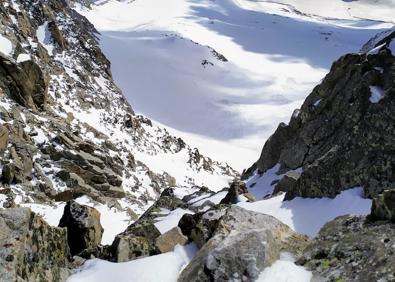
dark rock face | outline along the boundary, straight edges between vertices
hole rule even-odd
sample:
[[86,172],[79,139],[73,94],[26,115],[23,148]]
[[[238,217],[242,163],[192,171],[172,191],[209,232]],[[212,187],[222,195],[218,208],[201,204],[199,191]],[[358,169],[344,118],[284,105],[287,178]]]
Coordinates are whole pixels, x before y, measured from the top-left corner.
[[221,200],[220,204],[235,204],[239,201],[239,197],[242,196],[246,197],[250,202],[255,201],[255,199],[253,195],[249,193],[249,192],[244,182],[240,181],[234,181],[230,186],[228,193],[225,197],[225,198]]
[[17,64],[6,58],[0,56],[0,73],[2,78],[0,82],[7,94],[14,98],[17,102],[26,107],[29,107],[33,109],[44,109],[47,98],[48,84],[48,79],[38,64],[30,60]]
[[[232,206],[227,209],[207,212],[200,216],[206,219],[205,223],[216,222],[213,232],[190,263],[181,273],[178,281],[254,281],[265,267],[270,266],[274,261],[278,259],[282,250],[298,253],[307,244],[307,238],[294,232],[286,225],[282,223],[273,217],[266,215],[248,211],[236,206]],[[204,240],[200,238],[195,238],[196,242],[199,246]],[[201,221],[195,225],[202,225],[205,224]]]
[[376,221],[379,220],[387,220],[391,221],[395,224],[395,190],[387,190],[383,192],[383,193],[373,200],[370,217],[371,219]]
[[365,217],[344,216],[336,219],[326,224],[321,230],[318,237],[313,242],[307,246],[303,256],[297,262],[313,271],[316,277],[316,281],[395,281],[395,258],[394,251],[395,225],[391,223],[374,223],[367,221]]
[[[394,117],[395,105],[395,57],[387,47],[383,46],[379,52],[373,53],[350,54],[343,57],[333,64],[330,72],[306,99],[301,109],[295,112],[288,125],[281,124],[271,138],[266,143],[259,159],[244,175],[244,179],[257,169],[260,174],[279,163],[281,173],[299,168],[303,168],[301,175],[287,190],[286,199],[291,199],[297,196],[308,197],[334,197],[343,190],[357,186],[363,186],[366,196],[375,197],[386,189],[392,189],[395,178],[395,121]],[[381,100],[371,102],[372,92],[378,92],[382,94]],[[391,37],[388,37],[385,42],[389,44]]]
[[0,210],[0,281],[8,282],[19,281],[65,281],[70,273],[69,266],[69,259],[70,255],[67,240],[67,230],[63,228],[50,227],[42,218],[33,213],[28,208],[14,208],[10,209]]
[[100,213],[95,209],[87,206],[83,206],[73,201],[69,201],[64,208],[64,214],[60,220],[59,227],[66,227],[68,231],[67,238],[71,254],[76,255],[86,249],[94,249],[100,244],[102,236],[103,229],[100,223]]

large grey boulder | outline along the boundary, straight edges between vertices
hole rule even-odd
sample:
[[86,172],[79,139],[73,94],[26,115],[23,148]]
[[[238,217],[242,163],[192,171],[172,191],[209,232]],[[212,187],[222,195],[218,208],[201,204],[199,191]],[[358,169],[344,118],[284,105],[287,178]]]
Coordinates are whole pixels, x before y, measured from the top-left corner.
[[68,260],[70,255],[67,240],[67,230],[63,228],[52,227],[47,224],[43,219],[32,212],[27,208],[14,208],[10,209],[0,209],[0,281],[4,282],[25,281],[65,281],[70,272],[68,268],[69,264]]
[[87,206],[81,205],[73,201],[69,201],[64,208],[64,214],[60,220],[59,227],[66,227],[68,231],[68,243],[72,255],[78,254],[86,249],[93,249],[101,243],[103,229],[100,223],[100,213],[95,209]]
[[[307,238],[294,232],[290,228],[273,217],[268,215],[252,212],[236,206],[232,206],[222,215],[218,221],[217,227],[212,237],[205,243],[191,262],[181,273],[178,281],[231,281],[235,280],[240,281],[254,281],[265,267],[269,266],[278,259],[282,250],[294,251],[287,248],[292,245],[297,246],[303,246],[307,243]],[[212,218],[217,221],[216,217],[221,213],[215,213]]]

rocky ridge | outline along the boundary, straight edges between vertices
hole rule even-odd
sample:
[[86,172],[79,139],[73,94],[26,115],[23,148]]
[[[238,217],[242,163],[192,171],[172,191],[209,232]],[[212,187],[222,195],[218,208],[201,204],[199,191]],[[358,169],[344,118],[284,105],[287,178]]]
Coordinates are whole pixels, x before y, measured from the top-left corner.
[[366,196],[374,198],[387,189],[393,189],[395,165],[394,153],[395,135],[394,119],[395,71],[395,53],[393,39],[395,32],[391,30],[368,43],[359,54],[347,54],[334,63],[329,73],[306,99],[301,108],[295,111],[288,125],[282,123],[266,143],[258,161],[244,173],[243,178],[247,178],[255,173],[261,174],[279,163],[279,173],[293,173],[292,177],[288,177],[286,185],[280,185],[276,189],[286,192],[286,199],[290,200],[297,196],[306,197],[334,197],[343,190],[355,187],[363,187]]

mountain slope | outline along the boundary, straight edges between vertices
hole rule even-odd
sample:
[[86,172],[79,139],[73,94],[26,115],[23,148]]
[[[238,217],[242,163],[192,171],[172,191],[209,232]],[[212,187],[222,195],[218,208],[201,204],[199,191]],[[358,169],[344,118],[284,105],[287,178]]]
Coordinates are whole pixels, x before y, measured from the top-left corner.
[[[255,155],[261,143],[269,137],[278,123],[286,120],[292,110],[300,105],[305,97],[328,71],[332,62],[345,53],[357,52],[366,40],[392,24],[358,19],[329,19],[313,15],[307,15],[286,5],[270,2],[224,0],[214,1],[173,0],[164,2],[157,0],[133,1],[120,1],[112,0],[92,6],[88,9],[76,9],[90,20],[101,33],[101,47],[111,61],[115,80],[137,112],[144,114],[196,146],[204,153],[216,159],[228,162],[236,169],[242,170],[255,160]],[[225,57],[227,61],[220,60],[212,53],[212,49]]]
[[202,156],[197,149],[191,148],[182,139],[172,136],[164,129],[153,125],[149,119],[135,114],[117,86],[113,82],[109,62],[98,47],[97,32],[87,20],[68,6],[67,1],[6,1],[1,5],[2,19],[0,59],[1,83],[1,166],[2,170],[0,202],[5,208],[17,205],[29,207],[41,214],[53,225],[58,224],[65,201],[74,199],[90,205],[95,205],[101,210],[105,225],[104,242],[108,243],[131,222],[151,205],[165,187],[174,186],[189,188],[195,185],[206,185],[217,191],[227,186],[229,181],[237,174],[231,167]]

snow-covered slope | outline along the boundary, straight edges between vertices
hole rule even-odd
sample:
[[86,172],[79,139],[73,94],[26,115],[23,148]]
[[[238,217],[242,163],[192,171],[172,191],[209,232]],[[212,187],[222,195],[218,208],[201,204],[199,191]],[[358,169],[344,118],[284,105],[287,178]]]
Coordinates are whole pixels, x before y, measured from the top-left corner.
[[395,18],[392,10],[395,5],[395,0],[323,0],[319,1],[311,0],[277,0],[272,1],[268,0],[248,0],[244,2],[255,9],[259,9],[260,6],[264,6],[270,3],[279,3],[289,5],[289,8],[298,10],[303,13],[317,15],[323,17],[347,19],[366,19],[386,21],[391,22],[395,22]]
[[[78,11],[87,17],[101,32],[101,46],[111,61],[115,80],[137,111],[146,115],[199,148],[205,153],[220,160],[229,162],[240,171],[254,161],[262,143],[273,132],[279,121],[286,121],[290,113],[299,106],[304,98],[326,73],[333,61],[343,54],[358,51],[366,39],[392,24],[358,19],[351,17],[340,20],[302,14],[288,5],[265,1],[229,0],[208,1],[180,0],[163,1],[157,0],[120,1],[111,0],[88,8],[77,7]],[[304,9],[322,6],[310,2],[299,1]],[[344,2],[323,1],[325,5],[341,8]],[[380,14],[382,6],[373,10]]]

